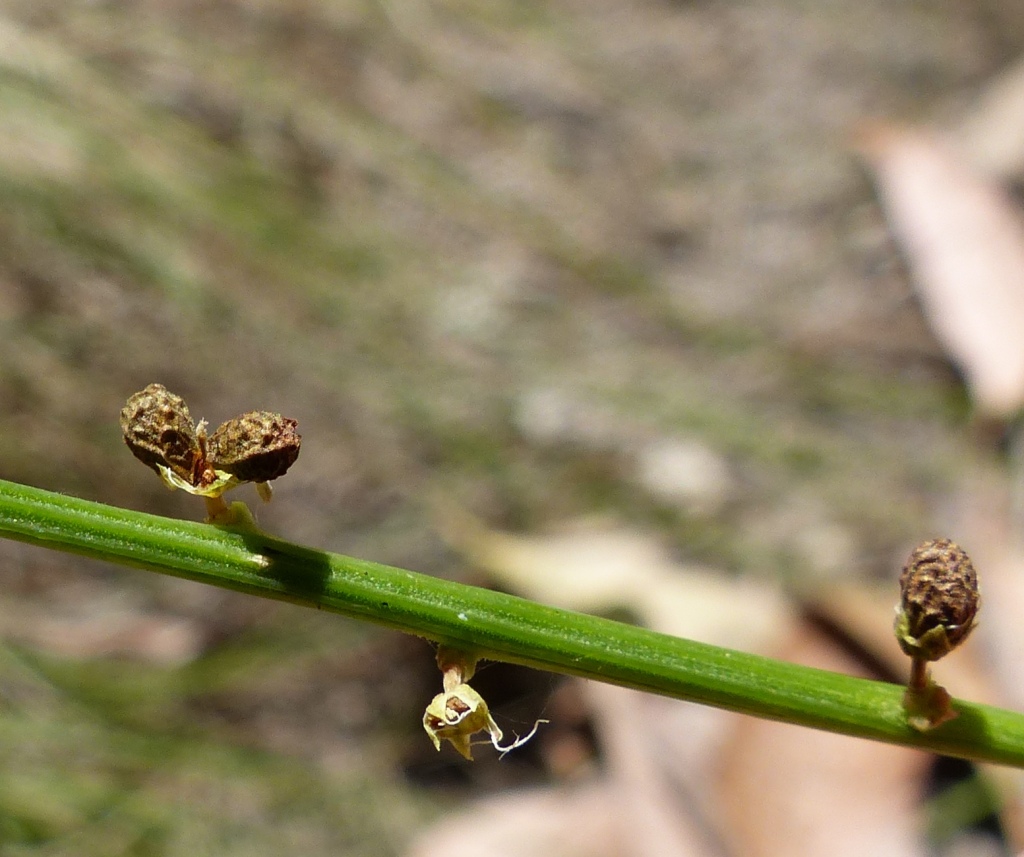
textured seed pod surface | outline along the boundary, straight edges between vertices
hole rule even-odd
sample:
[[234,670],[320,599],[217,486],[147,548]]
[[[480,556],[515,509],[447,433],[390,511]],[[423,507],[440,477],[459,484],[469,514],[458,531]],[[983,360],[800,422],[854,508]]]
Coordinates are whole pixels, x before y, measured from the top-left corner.
[[208,460],[216,469],[229,473],[241,482],[267,482],[284,475],[297,458],[300,450],[301,438],[296,431],[298,421],[267,411],[252,411],[228,421],[221,425],[208,440],[207,451]]
[[961,643],[971,633],[979,604],[977,576],[970,558],[959,545],[948,539],[936,539],[925,542],[914,550],[905,565],[900,578],[901,602],[896,628],[901,647],[909,655],[931,660],[937,660]]
[[186,482],[194,482],[202,461],[202,452],[188,408],[183,399],[167,390],[163,385],[153,383],[130,397],[120,414],[120,423],[125,442],[137,459],[156,471],[158,463],[166,466]]

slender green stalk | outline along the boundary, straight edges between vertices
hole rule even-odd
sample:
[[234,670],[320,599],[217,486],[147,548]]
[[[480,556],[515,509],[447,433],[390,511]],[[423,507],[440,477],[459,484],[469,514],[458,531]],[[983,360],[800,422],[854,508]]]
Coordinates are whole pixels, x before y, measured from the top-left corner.
[[37,545],[125,564],[266,597],[284,600],[365,620],[461,648],[483,657],[593,679],[762,717],[962,757],[1024,767],[1024,715],[974,703],[954,701],[958,718],[926,734],[908,727],[902,703],[904,687],[846,676],[677,638],[601,618],[556,609],[508,595],[446,581],[387,566],[295,545],[265,534],[158,517],[99,504],[0,480],[0,535]]

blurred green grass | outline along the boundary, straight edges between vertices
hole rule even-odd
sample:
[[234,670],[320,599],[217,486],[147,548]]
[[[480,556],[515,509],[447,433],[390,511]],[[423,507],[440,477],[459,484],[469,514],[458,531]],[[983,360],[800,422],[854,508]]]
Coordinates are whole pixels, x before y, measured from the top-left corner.
[[[869,190],[840,141],[865,107],[917,115],[997,61],[982,54],[995,20],[877,2],[798,7],[817,29],[793,28],[794,4],[615,4],[451,2],[190,3],[183,0],[80,3],[11,1],[0,12],[0,476],[164,514],[199,517],[195,502],[167,491],[129,457],[117,433],[117,413],[127,395],[155,380],[186,396],[194,415],[216,422],[250,408],[275,408],[299,420],[305,450],[260,521],[289,538],[443,575],[470,574],[436,534],[430,499],[441,494],[501,525],[536,530],[576,516],[607,513],[660,533],[681,554],[740,575],[835,575],[803,537],[840,528],[849,547],[836,561],[846,574],[879,575],[928,520],[937,499],[978,456],[962,430],[968,406],[922,325],[879,229]],[[309,687],[323,680],[344,699],[356,680],[339,665],[358,663],[369,633],[338,623],[192,592],[134,574],[0,546],[10,580],[0,597],[0,632],[27,605],[45,612],[64,590],[132,592],[136,610],[191,618],[202,646],[198,659],[176,666],[107,658],[70,659],[12,635],[0,658],[0,836],[5,854],[397,853],[418,822],[445,807],[399,780],[433,678],[427,649],[379,647],[379,672],[422,676],[378,687],[356,728],[331,714],[278,720],[275,740],[260,730],[261,712],[307,709]],[[656,439],[696,439],[729,466],[726,501],[707,510],[657,496],[636,474],[637,452]],[[334,730],[354,766],[326,772],[313,761]],[[482,764],[470,782],[497,788],[534,773]],[[571,417],[553,433],[530,416],[538,396]]]
[[[430,811],[395,780],[369,732],[367,703],[351,692],[352,718],[333,710],[343,699],[332,700],[331,679],[338,679],[339,651],[361,651],[350,629],[337,633],[338,623],[311,622],[304,633],[282,633],[281,627],[243,635],[196,661],[177,668],[113,660],[73,661],[9,644],[0,653],[0,795],[0,840],[5,854],[281,854],[299,848],[316,853],[393,853]],[[284,721],[301,696],[299,723],[283,729],[275,722]],[[330,733],[340,723],[349,733]]]

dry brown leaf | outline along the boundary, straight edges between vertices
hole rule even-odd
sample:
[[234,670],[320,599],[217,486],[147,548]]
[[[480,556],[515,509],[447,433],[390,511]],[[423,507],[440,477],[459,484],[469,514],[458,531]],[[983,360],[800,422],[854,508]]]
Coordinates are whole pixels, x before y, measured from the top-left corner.
[[[727,833],[732,852],[747,857],[845,857],[879,857],[925,857],[917,812],[920,790],[930,757],[921,752],[770,721],[734,715],[735,731],[724,755],[718,791],[724,814],[723,830]],[[778,655],[784,659],[850,674],[864,674],[861,665],[820,632],[804,624]]]
[[[1024,634],[1021,627],[1021,617],[1024,613],[1024,553],[1018,545],[1009,549],[1000,558],[994,555],[982,568],[981,582],[985,612],[981,622],[979,640],[989,657],[990,670],[987,674],[998,685],[998,691],[990,701],[1019,709],[1024,708],[1024,692],[1021,681],[1021,666],[1024,655]],[[988,768],[990,778],[998,787],[1003,799],[1001,814],[1004,831],[1018,849],[1024,844],[1024,774],[1020,770],[993,767]]]
[[993,177],[1018,180],[1024,177],[1024,59],[1019,59],[987,83],[975,99],[958,127],[952,131],[953,143],[978,170]]
[[[716,853],[720,837],[714,830],[715,809],[706,789],[730,718],[727,712],[588,681],[584,694],[590,702],[595,729],[604,757],[608,787],[618,798],[617,809],[620,832],[625,834],[623,854],[632,857],[681,857]],[[677,740],[669,742],[662,739],[670,731]]]
[[981,602],[974,648],[985,654],[985,666],[991,674],[995,689],[984,701],[1024,708],[1024,689],[1020,680],[1022,659],[1024,655],[1024,625],[1020,618],[1024,613],[1024,546],[1018,534],[1019,522],[1015,522],[1012,489],[1005,474],[994,469],[977,467],[952,501],[951,516],[958,521],[958,537],[969,552],[977,569]]
[[[987,685],[973,697],[983,702],[1024,709],[1024,689],[1021,682],[1021,665],[1024,658],[1024,562],[1024,544],[1021,540],[1019,497],[1014,503],[1013,490],[1004,472],[979,467],[974,470],[953,503],[955,516],[963,532],[962,543],[968,546],[978,572],[982,600],[978,629],[971,649],[982,662],[977,671]],[[1002,802],[1000,813],[1003,830],[1015,850],[1024,847],[1024,772],[1007,767],[985,766],[989,779],[999,790]],[[1021,490],[1019,473],[1016,490]]]
[[892,228],[908,260],[927,318],[948,353],[962,370],[980,414],[1000,418],[1011,416],[1024,404],[1024,231],[1017,211],[1003,189],[979,175],[935,137],[924,132],[884,126],[862,133],[859,146],[874,172],[878,190]]
[[419,835],[407,851],[405,857],[624,857],[617,831],[617,795],[601,784],[581,788],[555,788],[512,794],[507,793],[473,803],[466,809],[445,818]]
[[790,606],[778,590],[763,583],[733,579],[709,569],[675,563],[655,538],[643,533],[603,525],[577,524],[558,534],[542,536],[518,535],[488,530],[470,516],[448,512],[446,531],[447,539],[470,560],[514,592],[551,605],[584,612],[598,613],[627,609],[645,626],[669,634],[742,649],[758,649],[786,623]]
[[672,564],[655,541],[637,533],[602,527],[577,526],[551,536],[527,536],[489,530],[463,515],[459,529],[447,528],[446,536],[472,562],[493,576],[497,581],[519,593],[556,606],[588,612],[600,612],[615,608],[631,607],[640,593],[672,573]]

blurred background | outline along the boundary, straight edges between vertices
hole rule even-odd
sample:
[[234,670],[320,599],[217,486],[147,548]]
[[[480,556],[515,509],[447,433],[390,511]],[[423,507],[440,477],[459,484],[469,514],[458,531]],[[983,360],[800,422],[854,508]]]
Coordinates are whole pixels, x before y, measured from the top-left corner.
[[[987,597],[975,652],[936,670],[954,694],[1017,704],[1013,653],[1024,652],[1014,613],[1020,569],[1013,538],[1014,415],[1024,397],[1019,377],[986,381],[1014,363],[1024,327],[1016,189],[1024,172],[1024,86],[1014,64],[1024,45],[1024,16],[1014,0],[686,2],[682,0],[1,0],[0,5],[0,477],[108,503],[198,521],[203,503],[167,488],[123,446],[117,416],[127,396],[156,380],[214,425],[251,408],[297,418],[303,451],[269,505],[238,489],[265,529],[290,540],[774,655],[899,682],[906,670],[889,632],[899,567],[915,543],[939,534],[962,541],[985,574],[1004,569],[999,598]],[[1015,779],[918,754],[751,720],[495,664],[475,680],[507,735],[550,719],[532,743],[501,760],[483,746],[472,764],[430,745],[419,722],[440,681],[427,642],[286,605],[0,542],[0,853],[16,855],[537,855],[1010,854],[1018,847]],[[979,306],[994,308],[975,328],[963,321]],[[978,357],[995,340],[1009,351]]]

